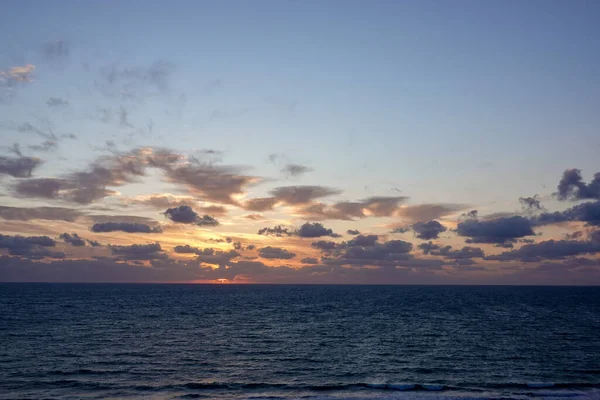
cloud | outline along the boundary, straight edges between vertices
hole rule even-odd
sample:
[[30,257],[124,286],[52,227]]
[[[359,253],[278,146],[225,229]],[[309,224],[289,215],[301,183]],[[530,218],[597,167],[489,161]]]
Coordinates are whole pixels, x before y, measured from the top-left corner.
[[297,236],[305,238],[313,238],[326,236],[335,237],[341,237],[330,229],[325,228],[321,223],[311,223],[307,222],[300,227],[295,233]]
[[392,240],[384,243],[376,243],[371,246],[354,246],[348,247],[340,254],[343,261],[348,263],[360,265],[379,265],[386,264],[381,261],[390,261],[392,266],[398,261],[405,261],[413,258],[408,254],[412,249],[412,244],[408,242],[400,240]]
[[439,237],[439,234],[445,232],[447,229],[440,222],[433,220],[426,222],[418,222],[412,225],[412,230],[414,231],[417,238],[425,240],[436,239]]
[[377,243],[378,239],[378,235],[359,235],[354,238],[346,243],[346,245],[350,247],[361,246],[373,246]]
[[469,246],[465,246],[458,250],[452,250],[452,246],[444,246],[444,247],[433,249],[429,246],[429,254],[436,256],[441,256],[445,258],[453,259],[457,260],[462,259],[479,258],[483,258],[485,255],[482,249]]
[[51,140],[47,140],[37,145],[30,145],[27,147],[31,150],[44,152],[52,150],[56,148],[58,144],[56,141]]
[[256,211],[261,212],[265,211],[272,210],[278,201],[275,197],[267,197],[265,198],[258,198],[250,199],[243,204],[243,209],[250,211]]
[[521,197],[519,198],[519,202],[524,210],[525,211],[529,213],[532,213],[540,211],[546,211],[546,209],[541,203],[539,199],[537,194],[532,197]]
[[111,250],[112,254],[117,256],[123,260],[146,260],[165,259],[166,255],[162,251],[162,249],[159,243],[154,243],[150,244],[135,244],[127,246],[115,245],[109,245],[109,249]]
[[178,223],[190,224],[194,224],[198,226],[216,226],[220,223],[212,217],[208,215],[199,216],[191,207],[184,205],[180,205],[182,206],[167,209],[163,214],[172,221]]
[[537,243],[524,245],[521,248],[496,255],[486,257],[487,260],[506,261],[519,260],[525,262],[536,262],[545,259],[562,259],[566,257],[575,256],[581,254],[595,253],[600,252],[600,242],[588,241],[566,240],[550,240]]
[[555,194],[559,200],[578,200],[593,199],[600,200],[600,173],[596,173],[593,180],[588,185],[584,182],[581,174],[581,170],[577,169],[569,169],[565,170],[557,188],[557,192]]
[[259,230],[258,233],[260,235],[271,236],[280,237],[291,236],[293,235],[293,231],[280,225],[272,227],[266,227]]
[[8,249],[9,254],[29,258],[36,259],[48,257],[49,258],[64,258],[65,254],[61,252],[53,252],[45,248],[53,247],[57,244],[54,240],[47,236],[34,236],[26,237],[18,235],[13,236],[0,234],[0,249]]
[[419,244],[417,247],[422,250],[423,254],[429,254],[434,251],[440,250],[441,246],[430,241],[431,242],[423,243]]
[[487,221],[482,221],[475,219],[467,219],[457,225],[456,231],[459,236],[468,237],[467,243],[501,243],[513,241],[526,236],[530,236],[535,234],[532,228],[532,222],[528,219],[518,216],[504,218],[499,218]]
[[70,233],[63,233],[58,237],[61,239],[65,241],[65,242],[78,247],[85,246],[86,242],[86,240],[82,238],[76,233],[68,234]]
[[7,220],[17,220],[26,221],[38,219],[45,220],[62,220],[72,222],[82,215],[80,211],[68,208],[56,207],[34,207],[30,208],[18,207],[0,206],[0,218]]
[[269,193],[279,202],[291,205],[307,204],[316,199],[333,195],[340,194],[339,190],[321,186],[289,186],[285,187],[279,187],[274,189]]
[[301,263],[304,264],[318,264],[318,259],[309,257],[307,257],[302,259],[301,258]]
[[68,106],[69,102],[66,100],[62,98],[58,97],[50,97],[46,102],[47,106],[51,108],[57,108],[64,107]]
[[397,215],[415,222],[435,220],[461,210],[467,206],[460,204],[421,204],[419,205],[413,205],[399,208]]
[[332,241],[319,240],[321,241],[312,242],[311,247],[318,249],[324,252],[328,252],[333,250],[337,248],[338,244]]
[[233,195],[240,195],[244,193],[246,187],[258,181],[257,178],[242,174],[240,168],[229,166],[202,165],[197,163],[190,163],[185,165],[175,166],[169,166],[165,167],[165,172],[170,181],[174,183],[178,183],[186,185],[192,192],[202,197],[203,200],[221,204],[225,204],[238,205],[237,201],[233,199]]
[[269,246],[258,249],[259,256],[263,258],[272,259],[291,259],[297,256],[296,254],[288,251],[288,250],[281,248]]
[[41,160],[37,158],[29,157],[12,157],[0,156],[0,174],[4,174],[9,175],[13,177],[20,178],[27,178],[31,177],[34,170],[41,164]]
[[161,233],[162,229],[158,226],[153,227],[146,224],[137,223],[121,222],[105,222],[101,223],[95,223],[90,229],[94,232],[109,232],[120,231],[128,233]]
[[585,222],[591,226],[600,226],[600,201],[596,201],[594,202],[588,202],[576,205],[561,212],[543,213],[532,218],[531,220],[534,225],[546,225],[570,221],[578,221]]
[[296,164],[286,164],[281,170],[282,173],[287,176],[296,177],[301,175],[310,171],[312,171],[312,169],[305,166],[300,165]]
[[347,234],[352,235],[359,235],[360,233],[360,231],[356,230],[349,229],[348,231],[347,229]]
[[28,83],[32,81],[31,77],[36,67],[31,64],[26,64],[22,66],[16,66],[12,67],[7,71],[0,70],[0,86],[11,86],[17,83]]
[[194,254],[198,256],[197,261],[203,262],[211,264],[222,265],[226,265],[230,264],[232,259],[239,257],[240,255],[239,253],[233,250],[227,251],[222,251],[211,248],[200,249],[189,245],[179,245],[174,248],[174,252],[182,254]]
[[43,45],[43,52],[46,58],[50,60],[56,60],[63,59],[69,56],[70,51],[70,47],[69,43],[63,40],[55,40],[57,41],[48,42]]
[[264,219],[264,217],[260,214],[256,214],[256,213],[254,214],[248,214],[243,216],[243,218],[255,221]]

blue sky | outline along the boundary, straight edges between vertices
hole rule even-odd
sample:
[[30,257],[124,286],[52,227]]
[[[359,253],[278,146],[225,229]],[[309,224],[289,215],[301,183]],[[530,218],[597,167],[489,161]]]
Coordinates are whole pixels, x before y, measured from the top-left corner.
[[[487,214],[520,211],[519,197],[539,194],[548,208],[562,210],[571,206],[551,197],[564,169],[580,168],[587,182],[598,169],[600,84],[600,3],[592,1],[513,1],[491,2],[465,1],[295,1],[203,1],[3,2],[0,18],[0,71],[28,64],[36,66],[27,84],[19,85],[15,98],[0,105],[0,130],[7,149],[12,143],[35,146],[41,135],[16,129],[25,123],[60,134],[76,134],[77,140],[62,140],[51,152],[27,151],[27,155],[43,159],[44,167],[37,177],[55,177],[85,168],[94,159],[107,153],[107,140],[113,151],[126,152],[140,147],[172,149],[185,154],[211,149],[221,152],[220,163],[249,167],[248,174],[264,180],[244,193],[246,198],[267,197],[272,188],[288,185],[315,185],[343,190],[329,198],[333,201],[354,201],[374,196],[408,196],[407,205],[432,204],[460,204]],[[144,177],[143,184],[121,185],[118,190],[123,198],[162,192],[174,193],[179,189],[153,172]],[[15,197],[8,188],[5,203],[12,206],[65,205],[56,200]],[[310,171],[290,177],[279,173],[286,164],[305,165]],[[365,229],[404,223],[400,220],[361,221],[356,222]],[[63,43],[68,54],[48,54],[47,44]],[[304,222],[282,209],[277,217],[297,225]],[[69,102],[66,107],[48,107],[46,103],[51,96]],[[116,196],[99,200],[98,204],[114,206]],[[155,66],[162,75],[154,80],[147,75]],[[111,71],[121,73],[116,84],[109,82]],[[104,110],[110,110],[110,122],[102,121]],[[340,221],[331,221],[331,226],[346,229]],[[4,179],[7,188],[14,182]]]

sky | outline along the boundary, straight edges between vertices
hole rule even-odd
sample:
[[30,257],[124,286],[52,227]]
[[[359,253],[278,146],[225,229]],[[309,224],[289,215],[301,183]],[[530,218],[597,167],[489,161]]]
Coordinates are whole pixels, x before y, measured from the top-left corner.
[[600,284],[600,113],[600,3],[593,1],[306,1],[51,1],[3,1],[0,24],[0,281],[393,284]]

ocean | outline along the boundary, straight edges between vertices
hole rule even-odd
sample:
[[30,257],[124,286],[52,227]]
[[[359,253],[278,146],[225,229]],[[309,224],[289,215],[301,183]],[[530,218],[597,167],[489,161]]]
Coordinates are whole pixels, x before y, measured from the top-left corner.
[[97,399],[101,398],[152,399],[480,399],[600,398],[600,287],[373,286],[57,284],[0,284],[0,399]]

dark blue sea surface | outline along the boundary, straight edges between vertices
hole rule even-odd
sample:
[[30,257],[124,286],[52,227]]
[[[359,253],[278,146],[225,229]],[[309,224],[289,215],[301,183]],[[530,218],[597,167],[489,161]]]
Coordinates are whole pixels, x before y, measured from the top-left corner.
[[113,284],[0,284],[0,399],[85,398],[327,399],[414,398],[600,398],[600,287],[301,286],[267,285],[142,285]]

